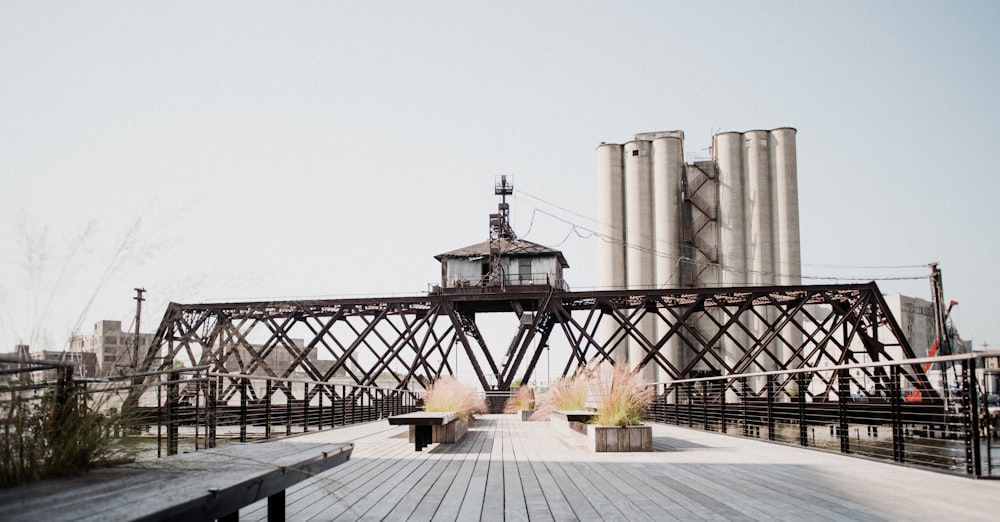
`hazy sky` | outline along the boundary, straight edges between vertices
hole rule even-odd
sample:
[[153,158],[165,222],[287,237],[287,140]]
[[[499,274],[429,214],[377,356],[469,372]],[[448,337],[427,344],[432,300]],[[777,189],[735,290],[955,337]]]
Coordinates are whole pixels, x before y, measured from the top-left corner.
[[797,127],[803,273],[846,281],[876,278],[883,291],[930,298],[927,262],[941,262],[947,298],[961,302],[954,315],[962,336],[998,347],[1000,322],[994,319],[1000,214],[994,204],[1000,185],[1000,80],[997,2],[176,2],[0,2],[0,351],[24,341],[37,348],[62,348],[73,330],[89,333],[100,318],[132,323],[135,286],[149,291],[143,330],[155,330],[167,302],[421,293],[440,276],[434,255],[487,239],[495,175],[514,176],[514,229],[525,239],[563,249],[571,267],[565,276],[575,290],[596,286],[598,240],[567,223],[596,229],[596,147],[601,141],[625,143],[637,132],[682,129],[690,158],[706,155],[714,131]]

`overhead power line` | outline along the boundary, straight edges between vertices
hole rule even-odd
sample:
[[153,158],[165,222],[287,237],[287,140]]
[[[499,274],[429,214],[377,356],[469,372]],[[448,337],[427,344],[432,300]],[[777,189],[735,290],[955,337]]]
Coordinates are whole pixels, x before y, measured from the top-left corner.
[[[781,276],[786,274],[721,266],[717,263],[707,262],[681,256],[672,256],[660,251],[629,243],[612,237],[537,207],[534,207],[527,232],[521,236],[526,238],[533,228],[536,214],[544,214],[571,227],[566,236],[558,244],[546,246],[554,247],[562,245],[574,234],[583,239],[594,237],[606,242],[621,245],[629,249],[667,259],[682,261],[705,267],[716,267],[731,272],[767,276]],[[926,274],[882,277],[867,276],[863,277],[846,277],[842,275],[803,275],[799,278],[809,280],[863,282],[876,280],[882,281],[918,280],[927,278]],[[838,265],[802,264],[804,267],[879,270],[925,269],[927,264],[876,266],[878,265]],[[599,221],[521,190],[520,193],[542,203],[567,213],[596,223],[601,226]],[[745,261],[751,262],[756,259],[746,256]],[[671,246],[687,246],[678,242]]]

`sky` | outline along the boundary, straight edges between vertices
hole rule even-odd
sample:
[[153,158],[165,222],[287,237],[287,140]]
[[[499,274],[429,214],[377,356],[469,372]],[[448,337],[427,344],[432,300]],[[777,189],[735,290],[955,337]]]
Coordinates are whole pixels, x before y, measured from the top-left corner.
[[513,178],[512,221],[519,237],[562,250],[570,263],[565,277],[575,291],[596,287],[598,239],[585,232],[597,228],[596,145],[625,142],[638,132],[683,129],[687,158],[706,157],[714,132],[796,127],[803,273],[814,283],[877,281],[882,291],[930,299],[927,263],[940,262],[946,299],[959,301],[952,317],[963,337],[996,349],[1000,343],[1000,322],[993,319],[998,240],[1000,93],[1000,4],[993,2],[888,1],[802,2],[705,2],[70,2],[0,1],[0,352],[26,342],[34,349],[63,349],[73,333],[91,333],[96,320],[120,320],[127,331],[134,321],[136,287],[147,289],[141,329],[154,331],[168,303],[288,298],[423,294],[440,276],[434,255],[488,239],[488,214],[496,210],[493,182],[501,173]]

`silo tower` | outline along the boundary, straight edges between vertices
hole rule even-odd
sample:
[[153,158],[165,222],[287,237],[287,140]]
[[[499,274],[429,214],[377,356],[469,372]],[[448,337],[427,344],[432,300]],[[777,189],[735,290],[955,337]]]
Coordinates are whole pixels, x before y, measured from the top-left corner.
[[[622,144],[602,143],[597,147],[598,179],[598,217],[603,240],[599,245],[599,282],[603,289],[684,288],[724,286],[799,285],[801,270],[799,240],[795,128],[778,129],[720,133],[713,136],[710,160],[685,162],[683,154],[684,131],[637,133],[632,140]],[[681,353],[676,338],[663,347],[664,355],[682,367],[688,362],[678,360]],[[745,342],[736,336],[723,340],[719,350],[723,358],[728,346]],[[619,350],[631,360],[643,355],[642,349]],[[641,333],[655,338],[655,333],[639,324]]]

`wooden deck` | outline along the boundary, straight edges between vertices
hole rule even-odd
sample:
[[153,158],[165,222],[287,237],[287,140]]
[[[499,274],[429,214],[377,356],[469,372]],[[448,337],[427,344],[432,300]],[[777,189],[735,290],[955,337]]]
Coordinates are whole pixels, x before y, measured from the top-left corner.
[[[556,433],[545,423],[520,421],[513,415],[483,415],[458,444],[434,444],[418,454],[407,441],[407,428],[391,426],[385,421],[302,436],[316,442],[355,442],[355,451],[348,462],[287,490],[287,520],[703,520],[997,520],[1000,507],[1000,481],[976,480],[839,455],[663,425],[654,425],[654,454],[599,454],[586,450],[578,439]],[[265,520],[267,503],[262,502],[241,510],[241,520]]]

